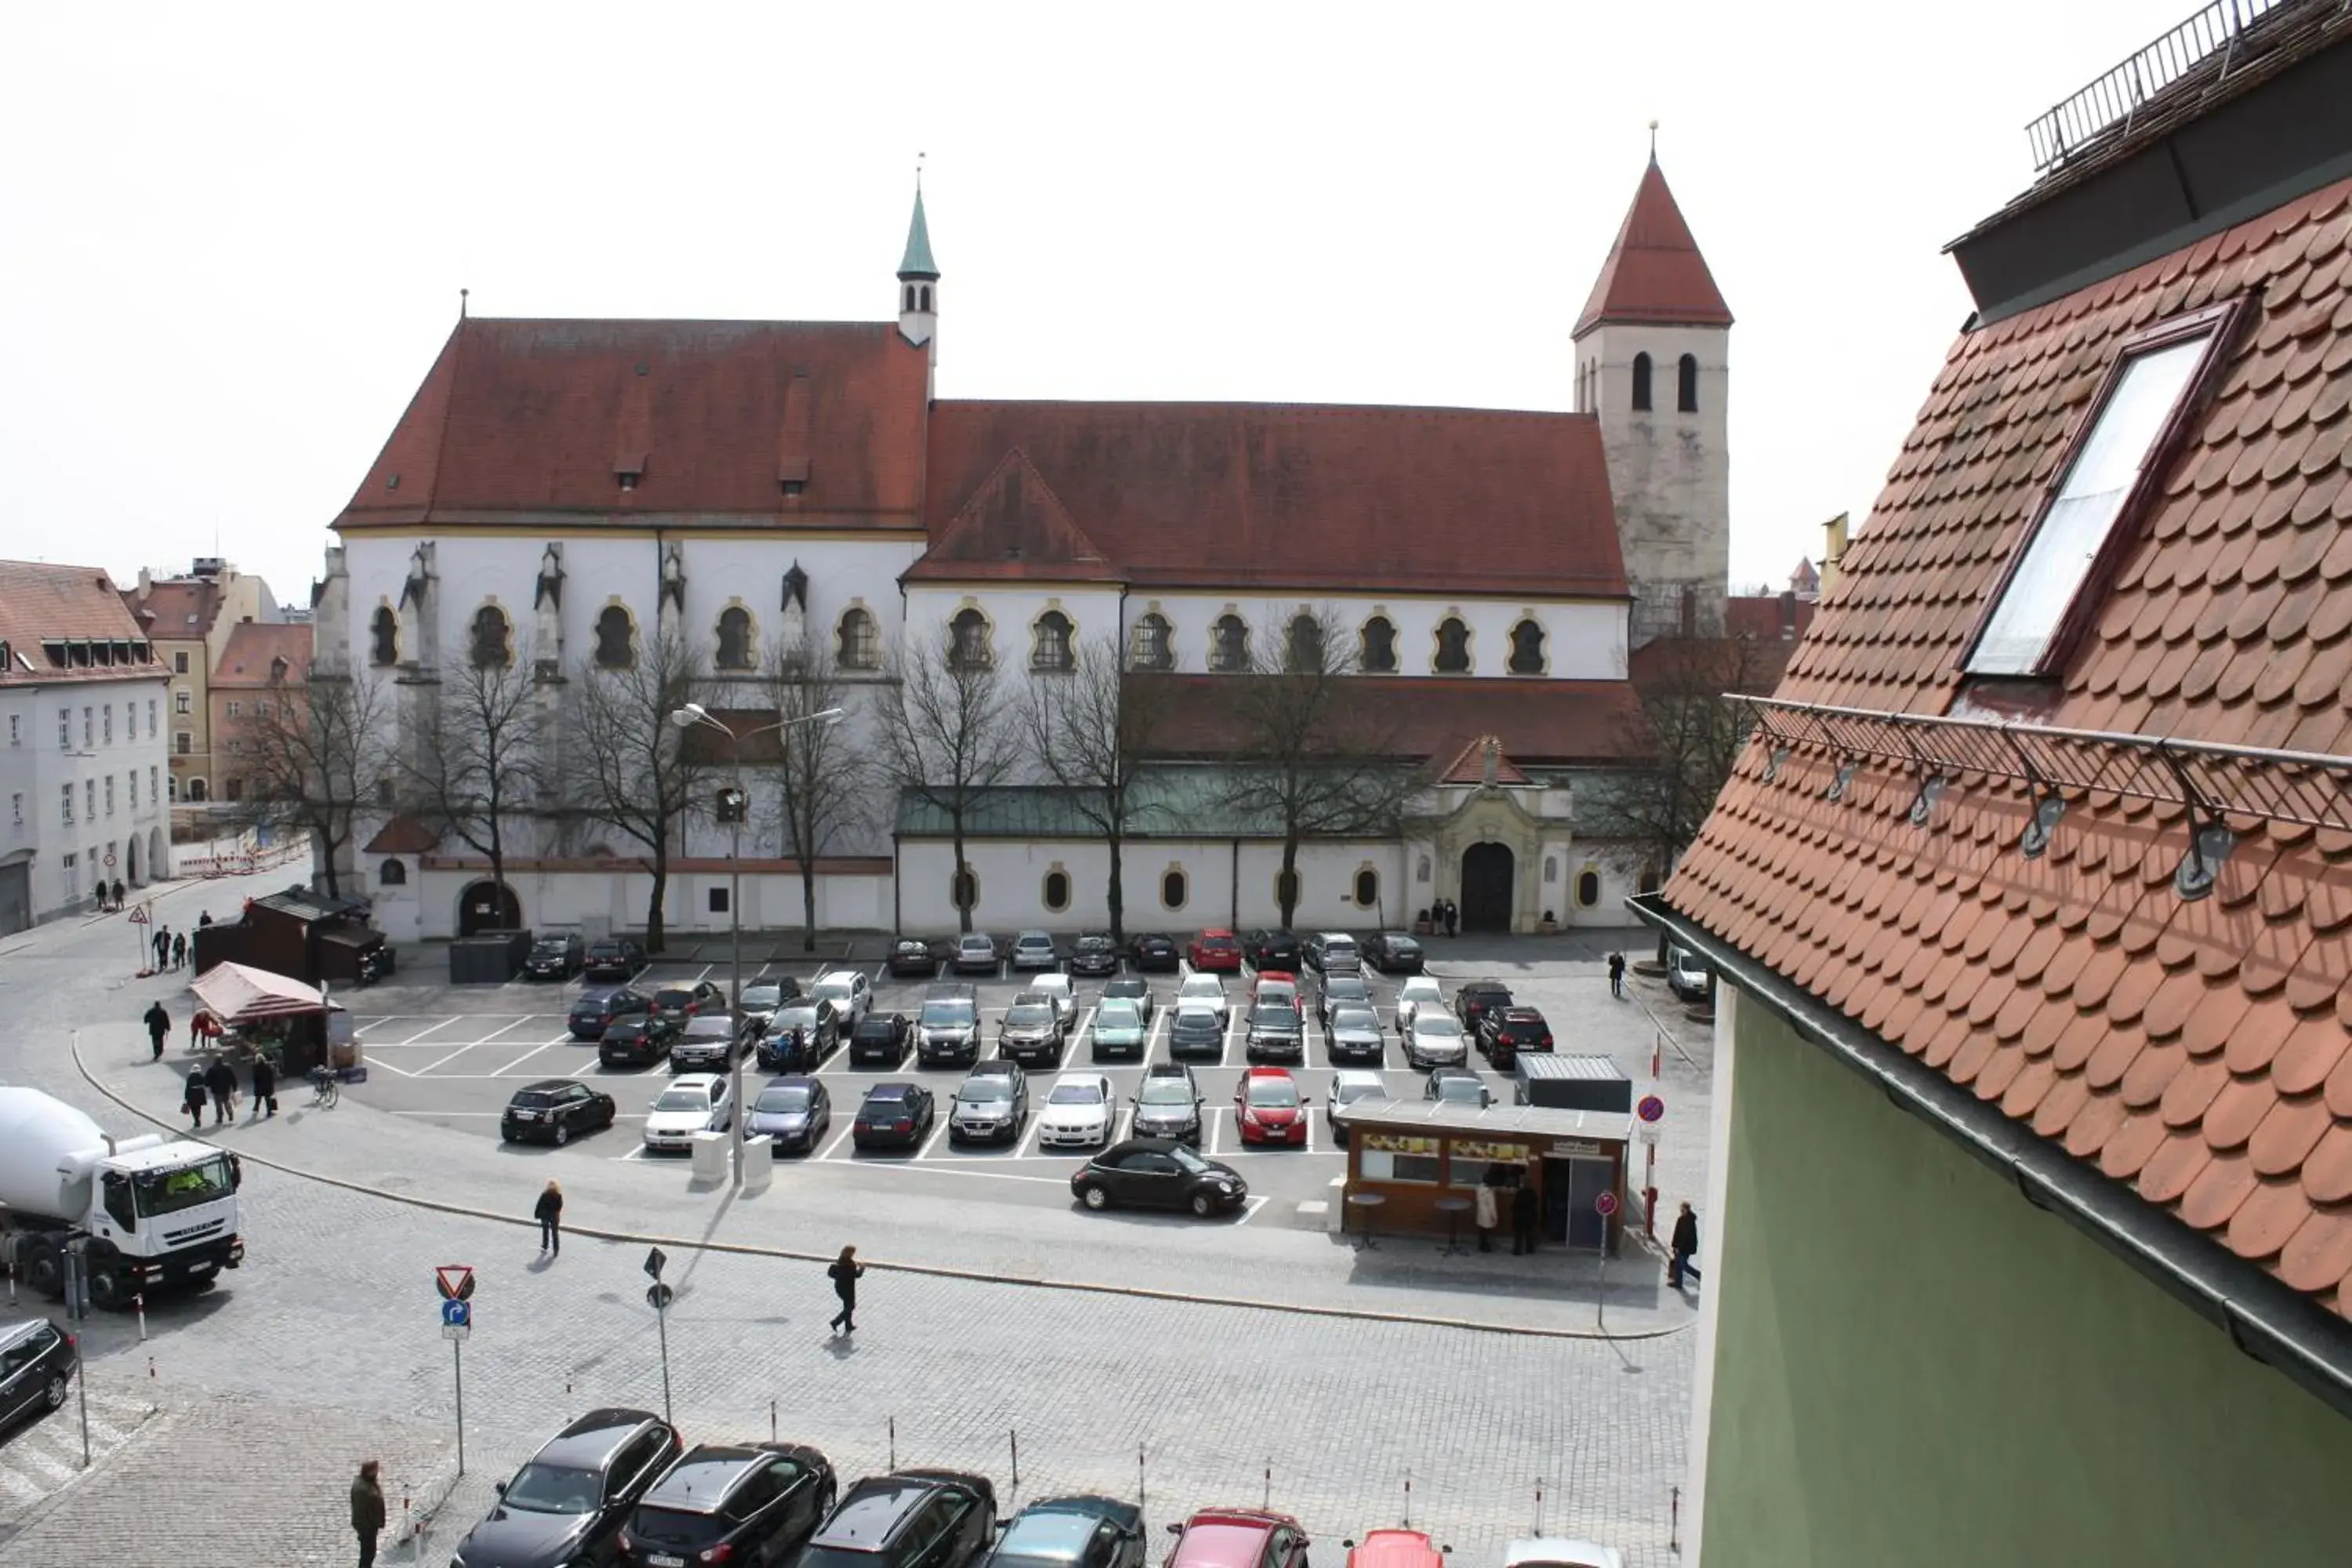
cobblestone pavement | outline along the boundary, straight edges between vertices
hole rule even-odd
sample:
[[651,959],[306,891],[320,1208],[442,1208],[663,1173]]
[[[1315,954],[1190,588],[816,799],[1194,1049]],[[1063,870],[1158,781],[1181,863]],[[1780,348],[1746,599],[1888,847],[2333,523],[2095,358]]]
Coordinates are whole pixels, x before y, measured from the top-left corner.
[[[158,1408],[144,1391],[110,1376],[103,1386],[79,1386],[62,1410],[19,1423],[0,1445],[0,1543],[4,1543],[41,1503],[139,1436]],[[24,1302],[7,1315],[29,1315],[40,1303]]]

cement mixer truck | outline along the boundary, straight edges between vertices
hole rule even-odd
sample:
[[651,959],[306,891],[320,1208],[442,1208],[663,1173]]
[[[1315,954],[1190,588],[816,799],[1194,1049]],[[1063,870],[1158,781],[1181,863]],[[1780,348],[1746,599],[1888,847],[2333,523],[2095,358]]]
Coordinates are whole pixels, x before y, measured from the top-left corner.
[[236,1194],[242,1173],[237,1157],[210,1145],[152,1133],[121,1140],[108,1135],[84,1112],[37,1089],[0,1086],[0,1250],[16,1277],[54,1300],[64,1296],[67,1254],[81,1243],[90,1301],[100,1308],[127,1309],[134,1297],[176,1284],[205,1282],[243,1261]]

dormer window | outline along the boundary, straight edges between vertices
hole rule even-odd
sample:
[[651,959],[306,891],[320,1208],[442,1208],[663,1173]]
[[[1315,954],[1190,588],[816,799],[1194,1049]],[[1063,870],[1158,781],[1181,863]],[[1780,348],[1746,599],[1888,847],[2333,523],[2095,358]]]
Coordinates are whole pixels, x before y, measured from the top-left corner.
[[619,488],[624,492],[633,492],[640,483],[645,470],[646,458],[643,453],[626,453],[615,458],[614,473]]

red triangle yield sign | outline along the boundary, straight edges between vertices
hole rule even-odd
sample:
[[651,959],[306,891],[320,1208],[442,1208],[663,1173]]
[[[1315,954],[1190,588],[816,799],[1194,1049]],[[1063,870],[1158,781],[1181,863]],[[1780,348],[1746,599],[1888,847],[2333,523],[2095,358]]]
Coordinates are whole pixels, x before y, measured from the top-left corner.
[[450,1266],[436,1266],[436,1270],[437,1289],[444,1299],[463,1300],[470,1298],[474,1286],[473,1272],[470,1266],[454,1265]]

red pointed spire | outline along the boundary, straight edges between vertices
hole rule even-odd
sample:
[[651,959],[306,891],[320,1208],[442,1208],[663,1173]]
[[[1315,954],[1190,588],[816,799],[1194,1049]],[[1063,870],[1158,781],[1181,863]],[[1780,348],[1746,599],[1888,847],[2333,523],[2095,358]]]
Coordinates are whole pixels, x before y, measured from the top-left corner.
[[1729,326],[1733,321],[1654,155],[1574,331],[1576,336],[1606,321],[1681,325]]

